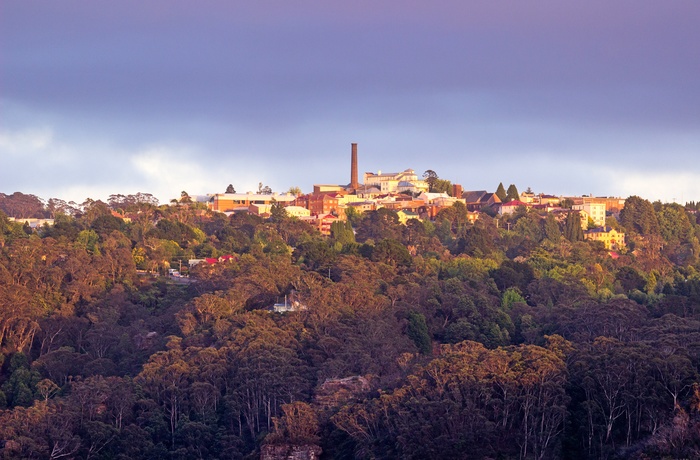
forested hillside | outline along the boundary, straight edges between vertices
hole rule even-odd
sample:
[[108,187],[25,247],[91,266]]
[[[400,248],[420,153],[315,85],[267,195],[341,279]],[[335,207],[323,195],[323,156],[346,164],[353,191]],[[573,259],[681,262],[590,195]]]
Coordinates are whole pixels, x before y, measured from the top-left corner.
[[[383,208],[334,224],[329,238],[276,207],[268,221],[246,213],[226,217],[189,202],[160,207],[148,195],[116,196],[107,203],[90,201],[78,207],[55,200],[32,209],[31,195],[14,195],[20,202],[5,198],[0,218],[0,457],[10,459],[229,459],[270,457],[296,449],[335,459],[531,459],[700,458],[700,245],[697,206],[653,203],[630,196],[618,220],[608,224],[627,232],[627,251],[613,256],[599,243],[585,241],[565,222],[524,210],[498,222],[483,213],[473,226],[467,222],[466,208],[459,204],[440,212],[434,223],[411,220],[402,226],[395,212]],[[184,260],[230,256],[215,263],[199,263],[182,278],[164,276]],[[56,224],[34,230],[6,218],[16,210],[16,217],[53,217]],[[287,297],[298,299],[299,310],[276,314],[270,308]]]

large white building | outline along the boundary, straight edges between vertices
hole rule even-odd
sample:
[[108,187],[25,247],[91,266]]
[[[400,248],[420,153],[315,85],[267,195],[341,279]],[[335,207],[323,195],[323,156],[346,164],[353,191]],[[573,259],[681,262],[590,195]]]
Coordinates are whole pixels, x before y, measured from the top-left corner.
[[364,187],[370,186],[377,187],[383,193],[399,193],[405,191],[409,191],[413,193],[428,192],[429,186],[427,182],[418,178],[414,170],[408,169],[399,173],[383,173],[379,170],[377,173],[367,172],[364,173]]
[[[578,204],[572,206],[572,210],[584,211],[594,222],[595,226],[600,227],[605,226],[606,211],[606,207],[605,203],[600,203],[590,202],[588,203]],[[582,221],[582,226],[587,227],[586,223]]]

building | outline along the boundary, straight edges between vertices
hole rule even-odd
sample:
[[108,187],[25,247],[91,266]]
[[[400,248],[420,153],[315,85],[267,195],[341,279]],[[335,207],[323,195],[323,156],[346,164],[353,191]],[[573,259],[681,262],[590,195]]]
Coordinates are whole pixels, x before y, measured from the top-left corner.
[[340,202],[343,196],[336,192],[331,193],[326,193],[312,194],[307,196],[307,208],[310,212],[310,214],[318,215],[331,213],[335,214],[339,214]]
[[527,203],[523,202],[519,200],[513,200],[506,203],[501,203],[498,213],[500,215],[511,214],[515,212],[518,208],[523,207],[528,210],[532,206]]
[[479,211],[483,208],[492,207],[502,202],[495,193],[490,193],[484,190],[480,191],[464,191],[461,196],[465,201],[468,211]]
[[299,219],[308,223],[312,226],[318,229],[320,233],[327,236],[331,233],[330,229],[333,222],[337,221],[342,219],[330,214],[325,214],[327,215],[322,215],[306,217],[302,217]]
[[299,311],[304,311],[308,309],[308,307],[300,301],[299,297],[295,291],[292,291],[289,296],[285,295],[284,302],[278,302],[273,305],[269,310],[279,313],[283,313]]
[[625,238],[625,234],[617,231],[610,227],[600,227],[590,230],[584,231],[584,238],[587,240],[604,242],[603,243],[606,249],[615,251],[626,247]]
[[408,220],[413,219],[421,220],[421,219],[418,213],[417,213],[402,209],[397,212],[398,217],[400,223],[406,225],[408,221]]
[[376,210],[377,208],[376,203],[369,201],[360,201],[356,202],[351,202],[346,205],[347,208],[351,208],[355,209],[358,213],[362,213]]
[[572,206],[572,210],[584,211],[593,222],[595,226],[601,227],[605,225],[606,211],[606,206],[604,202],[585,202],[581,204],[575,204]]
[[288,216],[297,218],[306,217],[310,216],[310,211],[306,208],[299,206],[288,206],[284,208],[287,213]]
[[54,226],[54,219],[32,218],[20,218],[8,217],[7,219],[11,222],[15,222],[23,225],[27,224],[30,228],[35,229],[43,227],[45,225],[50,226]]
[[418,178],[414,170],[410,169],[404,171],[399,173],[383,173],[379,170],[377,173],[367,172],[364,173],[364,187],[376,187],[383,193],[393,193],[408,192],[415,193],[426,192],[430,189],[427,182]]
[[213,211],[220,212],[248,212],[251,205],[271,205],[276,202],[280,203],[285,206],[295,201],[296,197],[291,194],[275,194],[229,193],[211,195],[207,204],[208,208]]
[[528,191],[520,193],[520,201],[524,202],[525,203],[531,204],[535,202],[535,194],[532,192],[526,192]]
[[576,205],[591,203],[603,204],[607,212],[618,214],[624,207],[625,200],[621,198],[617,197],[604,197],[584,196],[579,197],[568,197]]

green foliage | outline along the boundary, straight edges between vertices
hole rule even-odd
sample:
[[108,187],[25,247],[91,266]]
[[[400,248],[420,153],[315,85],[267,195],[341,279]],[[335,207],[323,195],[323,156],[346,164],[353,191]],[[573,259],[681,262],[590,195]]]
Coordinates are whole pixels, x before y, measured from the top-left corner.
[[[401,226],[395,212],[384,209],[332,224],[330,239],[299,220],[277,215],[269,220],[243,214],[226,217],[184,202],[160,207],[115,194],[109,204],[86,201],[86,215],[76,218],[60,214],[56,200],[50,205],[57,224],[30,235],[0,215],[0,439],[12,440],[3,451],[8,458],[48,458],[55,448],[66,458],[241,458],[259,456],[262,448],[317,444],[332,458],[463,458],[466,452],[475,458],[605,458],[624,453],[619,446],[636,446],[636,454],[651,458],[697,458],[699,405],[697,341],[700,328],[700,275],[696,269],[698,220],[679,206],[630,200],[630,215],[654,221],[634,209],[651,209],[659,227],[633,230],[634,251],[614,259],[597,244],[580,240],[581,225],[571,214],[563,231],[554,216],[515,212],[508,232],[484,214],[472,225],[462,204],[440,211],[435,222],[413,220]],[[190,267],[189,279],[158,276],[158,270],[187,258],[233,254],[230,259]],[[133,213],[130,225],[110,216],[115,206]],[[286,297],[294,312],[268,311]],[[683,433],[685,441],[670,443],[671,433]]]
[[552,214],[548,214],[545,220],[544,232],[546,239],[552,243],[558,243],[561,239],[561,231],[559,223],[556,219]]
[[582,226],[580,213],[576,211],[569,211],[568,215],[567,215],[564,233],[565,238],[571,242],[582,241],[584,237]]
[[505,187],[504,188],[502,181],[498,186],[496,190],[495,194],[502,202],[506,202],[507,198],[507,193]]
[[506,202],[516,200],[520,200],[520,195],[518,191],[516,186],[514,184],[510,184],[506,192],[506,199],[502,201]]
[[343,246],[353,243],[355,243],[355,237],[354,232],[351,225],[349,221],[344,222],[339,220],[331,223],[331,238],[335,241],[339,243]]
[[450,195],[452,194],[452,185],[451,181],[443,179],[436,179],[430,188],[430,192],[437,193],[446,193]]
[[99,235],[93,230],[82,230],[78,235],[76,241],[76,245],[91,254],[98,255],[100,254],[99,245]]
[[424,315],[414,312],[409,312],[407,334],[421,353],[426,354],[430,353],[432,346],[432,342],[425,319]]
[[637,196],[630,196],[625,201],[624,207],[620,213],[620,223],[627,231],[637,233],[644,236],[649,235],[656,235],[660,233],[659,224],[654,208],[650,202]]
[[508,309],[512,307],[514,303],[524,303],[525,299],[522,296],[517,288],[511,288],[513,287],[507,289],[503,294],[502,298],[502,302],[501,304],[503,308]]

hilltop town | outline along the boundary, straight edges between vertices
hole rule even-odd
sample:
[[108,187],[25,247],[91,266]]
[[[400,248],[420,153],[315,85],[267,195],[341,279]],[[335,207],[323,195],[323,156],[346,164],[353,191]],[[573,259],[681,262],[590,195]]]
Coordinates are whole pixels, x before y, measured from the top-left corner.
[[[383,208],[396,211],[399,221],[404,225],[409,219],[434,220],[439,213],[459,203],[466,209],[466,219],[472,224],[482,214],[497,218],[535,210],[543,219],[549,213],[561,224],[573,212],[578,214],[584,238],[602,242],[607,249],[617,251],[625,249],[625,234],[618,229],[606,225],[606,217],[612,217],[616,222],[626,200],[618,197],[573,196],[569,197],[533,193],[529,188],[520,194],[512,183],[507,191],[501,183],[495,193],[484,190],[465,191],[460,184],[452,184],[449,180],[440,179],[434,171],[426,171],[420,178],[412,168],[399,172],[365,172],[362,183],[358,181],[357,163],[358,159],[357,144],[352,143],[351,150],[350,182],[346,184],[313,184],[313,193],[251,193],[225,193],[208,195],[194,199],[206,204],[208,209],[226,214],[245,212],[269,218],[274,205],[283,207],[289,216],[293,216],[314,226],[324,235],[330,235],[331,224],[339,220],[343,221],[352,216]],[[510,225],[507,218],[503,222],[504,226]]]

